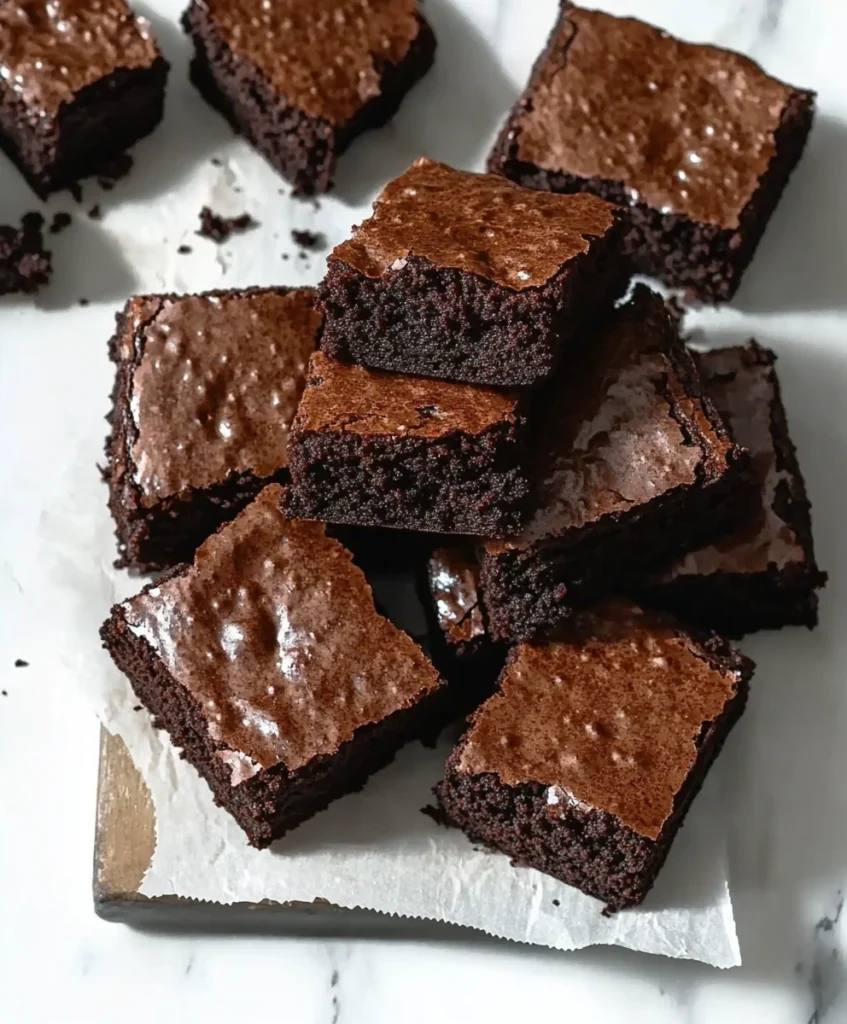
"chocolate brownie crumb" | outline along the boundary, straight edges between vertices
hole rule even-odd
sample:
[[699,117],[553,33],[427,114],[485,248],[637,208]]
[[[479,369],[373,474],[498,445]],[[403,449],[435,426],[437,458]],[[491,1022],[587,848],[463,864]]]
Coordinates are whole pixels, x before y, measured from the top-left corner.
[[553,898],[552,903],[555,907],[559,907],[560,906],[560,902],[558,899],[554,899]]
[[52,271],[51,254],[43,248],[43,217],[38,212],[30,212],[23,216],[20,229],[13,226],[0,226],[0,294],[35,292],[40,286],[47,283]]
[[16,668],[23,667],[29,667],[29,662],[21,658],[17,658],[14,663]]
[[213,166],[218,167],[222,167],[222,160],[217,157],[212,157],[210,162]]
[[71,224],[72,218],[70,214],[66,212],[60,211],[55,214],[52,220],[49,230],[51,234],[58,234]]
[[205,205],[201,210],[199,215],[201,227],[196,233],[198,236],[206,238],[218,244],[225,243],[234,233],[242,233],[259,226],[257,221],[247,213],[231,218],[224,217],[214,212]]
[[448,819],[440,807],[432,805],[426,805],[420,809],[421,813],[432,819],[438,826],[445,827],[450,827]]
[[309,250],[324,249],[326,246],[326,237],[322,233],[305,230],[292,229],[291,236],[294,242],[302,249]]
[[177,252],[180,254],[188,254],[192,252],[192,247],[184,244],[178,247]]
[[143,705],[139,704],[137,704],[133,707],[133,711],[137,712],[143,710]]
[[90,300],[84,297],[82,297],[78,300],[80,307],[85,307],[89,305],[90,304]]

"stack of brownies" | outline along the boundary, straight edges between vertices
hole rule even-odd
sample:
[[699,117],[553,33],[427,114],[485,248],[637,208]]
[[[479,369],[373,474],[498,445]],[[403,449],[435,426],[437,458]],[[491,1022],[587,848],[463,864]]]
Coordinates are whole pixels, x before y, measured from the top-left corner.
[[[137,297],[121,313],[110,351],[117,368],[106,471],[122,566],[165,573],[111,612],[102,640],[139,695],[256,846],[265,846],[364,781],[412,738],[429,738],[451,719],[471,715],[436,791],[444,822],[605,902],[614,911],[643,900],[716,754],[744,706],[754,665],[722,637],[793,623],[815,625],[822,574],[815,564],[808,502],[782,406],[773,355],[757,344],[696,354],[681,339],[678,312],[643,284],[629,288],[634,265],[713,297],[732,293],[800,149],[789,151],[779,182],[771,174],[754,210],[720,232],[650,207],[649,188],[621,209],[587,170],[564,174],[574,117],[570,93],[588,83],[598,32],[624,53],[646,53],[714,79],[715,60],[744,60],[707,47],[691,47],[641,24],[564,6],[554,35],[491,158],[492,174],[471,174],[422,158],[384,188],[369,219],[332,252],[320,287]],[[431,657],[377,610],[358,555],[383,547],[424,581],[432,622]],[[796,130],[800,106],[784,96]],[[705,206],[704,225],[722,221]]]

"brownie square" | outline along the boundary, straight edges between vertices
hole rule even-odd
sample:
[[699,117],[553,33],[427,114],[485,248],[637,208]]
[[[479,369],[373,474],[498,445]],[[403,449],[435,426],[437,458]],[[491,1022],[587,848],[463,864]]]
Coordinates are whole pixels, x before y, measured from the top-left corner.
[[332,186],[337,159],[358,134],[384,124],[396,113],[405,95],[432,65],[436,43],[431,28],[418,12],[418,0],[276,0],[272,5],[260,0],[193,0],[182,21],[196,48],[190,77],[205,99],[225,116],[294,187],[295,196],[327,192]]
[[0,5],[0,146],[19,168],[39,197],[73,184],[80,178],[94,174],[155,128],[162,116],[168,66],[151,34],[148,20],[135,16],[124,0],[8,0]]
[[235,519],[201,545],[192,564],[176,567],[135,597],[116,606],[101,630],[102,641],[142,702],[209,785],[218,803],[231,813],[254,846],[264,847],[344,794],[357,790],[406,743],[443,725],[447,715],[446,688],[417,644],[375,611],[371,589],[342,544],[326,536],[323,524],[289,521],[280,509],[282,487],[271,484]]
[[815,627],[818,617],[818,589],[824,585],[827,576],[817,568],[813,544],[810,507],[781,397],[774,353],[752,341],[745,345],[694,354],[706,389],[737,441],[750,451],[757,490],[756,499],[739,528],[709,546],[689,553],[641,592],[642,601],[671,610],[683,620],[736,637],[755,630],[794,624]]
[[744,56],[713,46],[687,43],[641,21],[583,9],[563,1],[557,23],[523,93],[509,117],[489,158],[489,168],[527,187],[569,193],[587,191],[630,208],[633,228],[628,241],[636,269],[710,302],[727,301],[733,296],[802,150],[812,123],[815,93],[783,84]]
[[549,377],[563,353],[572,347],[578,334],[625,292],[630,274],[629,261],[620,254],[625,225],[621,211],[591,196],[559,196],[523,190],[495,175],[464,173],[423,158],[386,186],[374,206],[374,213],[329,255],[327,275],[317,291],[324,318],[319,347],[331,357],[385,370],[501,387],[535,386]]
[[529,523],[518,536],[484,544],[481,576],[483,593],[493,636],[499,640],[530,639],[555,628],[577,605],[585,605],[609,593],[633,593],[650,572],[671,565],[676,558],[732,528],[749,500],[747,454],[734,442],[708,396],[703,393],[699,374],[678,333],[675,320],[660,297],[641,284],[628,304],[616,309],[578,357],[570,361],[567,376],[549,388],[536,415],[532,473],[536,488]]
[[317,351],[310,360],[306,387],[291,428],[288,454],[292,481],[288,494],[290,514],[340,524],[475,535],[490,537],[507,536],[522,526],[529,484],[524,466],[526,453],[525,420],[518,395],[449,382],[389,374],[336,362]]
[[48,282],[52,272],[51,252],[45,250],[42,231],[43,219],[39,213],[27,213],[22,219],[21,227],[0,225],[0,295],[15,293],[32,293]]
[[745,706],[754,664],[715,634],[700,636],[687,632],[671,618],[618,600],[576,615],[561,638],[545,645],[519,644],[510,653],[497,692],[471,718],[469,728],[447,761],[444,779],[435,790],[448,822],[461,828],[473,842],[481,842],[604,901],[609,912],[640,904],[651,888],[689,808],[724,741]]
[[479,584],[479,560],[471,543],[460,541],[436,548],[427,561],[423,594],[424,607],[429,621],[429,642],[433,662],[450,684],[461,713],[467,714],[492,692],[506,655],[506,647],[491,640]]
[[234,517],[268,482],[288,480],[287,440],[290,425],[304,385],[308,357],[314,349],[319,318],[313,304],[313,289],[256,288],[189,295],[150,295],[133,297],[117,317],[117,329],[109,347],[116,369],[110,436],[106,441],[109,505],[116,524],[120,565],[142,570],[162,568],[190,560],[198,545],[222,523]]

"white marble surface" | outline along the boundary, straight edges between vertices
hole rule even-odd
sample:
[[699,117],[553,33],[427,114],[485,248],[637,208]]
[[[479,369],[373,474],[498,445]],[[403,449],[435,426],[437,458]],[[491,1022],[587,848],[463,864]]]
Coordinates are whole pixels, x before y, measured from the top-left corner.
[[[847,434],[840,421],[847,380],[847,75],[842,61],[847,9],[833,0],[632,0],[602,5],[618,13],[635,13],[688,37],[733,45],[789,81],[818,89],[820,114],[810,145],[734,306],[703,318],[714,339],[755,334],[778,350],[791,423],[813,498],[820,559],[833,578],[824,596],[822,626],[815,634],[789,630],[746,645],[760,665],[752,705],[726,751],[737,780],[735,798],[726,808],[733,846],[733,891],[744,965],[729,972],[606,949],[566,955],[483,940],[446,943],[318,941],[141,933],[98,921],[91,909],[90,880],[97,728],[88,708],[49,668],[49,609],[39,603],[39,585],[14,550],[19,531],[44,511],[27,503],[27,440],[39,433],[39,349],[32,318],[53,338],[84,327],[105,338],[114,308],[132,290],[163,280],[208,287],[210,271],[226,276],[226,253],[174,270],[173,250],[186,234],[194,209],[174,209],[175,233],[165,249],[138,238],[131,266],[119,257],[122,206],[157,201],[193,164],[229,144],[226,131],[183,84],[185,44],[161,17],[155,21],[175,68],[167,122],[140,148],[135,173],[102,201],[108,214],[102,226],[83,219],[56,240],[57,275],[35,310],[15,302],[0,306],[0,375],[32,396],[32,412],[23,423],[0,415],[5,450],[0,466],[0,704],[0,1019],[15,1022],[178,1021],[243,1014],[315,1024],[343,1021],[546,1020],[824,1024],[847,1021],[842,891],[847,889],[847,795],[842,768],[847,730],[847,641],[840,628],[847,554],[840,536]],[[391,128],[358,144],[344,163],[337,202],[360,202],[421,150],[464,166],[478,166],[492,133],[518,88],[553,19],[555,0],[426,0],[441,43],[439,65]],[[36,205],[7,163],[0,163],[0,223]],[[197,128],[187,137],[175,126],[188,110]],[[321,218],[309,206],[296,213],[302,227]],[[318,260],[297,270],[305,280],[318,278]],[[276,268],[256,267],[257,279],[278,279]],[[93,300],[86,310],[74,305],[81,295]],[[62,196],[49,209],[73,208]],[[72,380],[73,351],[64,356]]]

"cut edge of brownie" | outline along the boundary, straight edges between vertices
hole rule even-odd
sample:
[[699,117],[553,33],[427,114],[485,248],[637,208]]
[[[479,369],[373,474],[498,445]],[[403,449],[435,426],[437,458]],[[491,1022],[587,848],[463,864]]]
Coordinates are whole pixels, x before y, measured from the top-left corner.
[[43,200],[52,192],[72,186],[81,179],[98,175],[108,163],[121,155],[156,128],[163,116],[166,84],[170,65],[160,53],[149,66],[136,68],[118,68],[75,93],[73,101],[62,105],[58,113],[34,126],[26,103],[10,89],[0,88],[0,147],[16,166],[35,193]]
[[[137,427],[129,414],[134,374],[143,354],[143,346],[139,348],[145,330],[159,310],[140,323],[134,333],[135,359],[123,361],[119,355],[119,338],[131,332],[126,306],[116,316],[116,329],[109,343],[109,355],[116,368],[110,411],[106,418],[111,429],[105,441],[106,462],[103,477],[109,488],[108,506],[114,519],[118,550],[115,566],[144,573],[163,569],[190,560],[200,543],[240,512],[269,483],[288,483],[290,476],[287,466],[269,477],[260,477],[250,471],[232,472],[223,480],[207,488],[193,488],[184,493],[163,498],[150,507],[142,506],[140,489],[134,479],[132,449],[138,438]],[[295,289],[279,286],[242,289],[219,289],[198,293],[198,297],[207,298],[272,291],[283,295]],[[136,298],[154,298],[162,303],[183,298],[173,292]]]
[[[126,619],[121,605],[116,605],[101,629],[102,642],[144,706],[151,712],[156,727],[166,729],[173,743],[208,784],[218,805],[227,810],[246,834],[251,845],[262,849],[342,796],[360,790],[371,775],[389,763],[406,742],[435,735],[452,715],[447,688],[444,684],[382,720],[361,727],[332,754],[317,756],[297,771],[289,771],[281,762],[234,786],[231,769],[217,754],[232,749],[225,744],[213,740],[199,702],[170,672],[147,640],[133,633]],[[189,570],[189,564],[174,567],[158,581],[158,585]],[[151,583],[142,592],[157,584]]]
[[802,154],[814,119],[815,92],[792,88],[774,135],[775,152],[755,191],[741,211],[737,228],[729,229],[695,220],[684,214],[663,213],[641,200],[633,202],[624,182],[596,177],[589,178],[545,168],[518,159],[520,129],[515,125],[519,115],[532,111],[532,97],[544,65],[552,56],[561,26],[571,5],[565,1],[547,43],[535,63],[524,92],[510,112],[491,151],[487,165],[489,172],[497,173],[525,187],[560,193],[588,192],[629,210],[632,229],[624,244],[637,271],[657,278],[670,287],[684,289],[699,300],[716,304],[733,298],[791,175]]
[[[743,517],[755,493],[748,451],[735,444],[703,385],[691,355],[677,335],[666,351],[688,398],[699,400],[712,429],[720,440],[730,442],[723,471],[716,473],[711,464],[709,447],[694,418],[682,415],[671,395],[667,400],[687,445],[698,445],[704,455],[697,467],[695,483],[673,488],[660,497],[622,512],[609,513],[599,520],[535,542],[526,548],[504,547],[495,553],[481,550],[481,584],[492,634],[496,641],[528,640],[556,628],[575,607],[590,603],[609,589],[606,580],[614,580],[614,589],[634,594],[652,568],[670,566],[678,557],[719,537]],[[690,531],[673,545],[668,540],[667,524],[685,522]],[[699,509],[692,509],[692,487],[700,493]]]
[[703,723],[698,737],[696,758],[674,799],[673,809],[655,840],[634,831],[613,814],[579,803],[563,807],[558,821],[550,815],[547,800],[548,785],[529,781],[516,786],[505,785],[494,772],[465,773],[458,769],[467,732],[447,760],[444,779],[433,789],[446,824],[459,828],[470,840],[510,856],[514,864],[535,868],[604,902],[606,915],[640,904],[652,887],[689,810],[725,740],[745,708],[754,664],[721,637],[685,631],[703,647],[704,659],[720,673],[737,673],[735,692],[716,719]]
[[[296,417],[289,437],[289,465],[292,481],[288,490],[286,511],[291,517],[323,520],[334,524],[496,537],[507,536],[521,528],[530,487],[523,465],[526,442],[524,417],[519,415],[515,424],[497,423],[476,436],[456,431],[436,439],[331,432],[300,429]],[[476,472],[468,473],[469,461]]]
[[234,54],[201,4],[193,0],[182,17],[183,28],[193,41],[195,52],[190,65],[190,79],[208,104],[225,117],[235,131],[243,135],[294,188],[293,195],[303,197],[325,193],[333,186],[337,159],[357,136],[368,130],[379,128],[394,116],[406,95],[432,66],[436,47],[435,37],[428,22],[418,13],[419,31],[402,60],[398,64],[376,61],[380,82],[379,93],[371,98],[345,124],[335,125],[289,104],[276,91],[265,73],[248,59]]
[[814,549],[810,503],[795,446],[791,440],[779,379],[774,367],[776,355],[753,340],[750,344],[758,365],[770,367],[774,396],[771,411],[771,431],[776,457],[776,468],[789,473],[790,483],[782,480],[775,497],[779,517],[792,529],[804,552],[804,563],[794,563],[781,569],[771,564],[764,572],[750,573],[717,572],[710,574],[686,574],[643,587],[637,596],[647,605],[667,609],[693,625],[716,630],[734,639],[762,629],[777,629],[787,625],[805,626],[812,630],[818,623],[818,590],[826,586],[827,574],[818,567]]
[[591,235],[592,247],[566,264],[545,284],[515,291],[470,272],[438,266],[425,257],[410,256],[378,278],[368,278],[332,255],[327,262],[327,273],[317,289],[316,302],[324,314],[318,345],[330,357],[389,371],[499,387],[530,387],[540,384],[553,373],[567,344],[625,293],[631,275],[630,262],[619,253],[628,225],[625,210],[614,210],[615,224],[603,239]]

